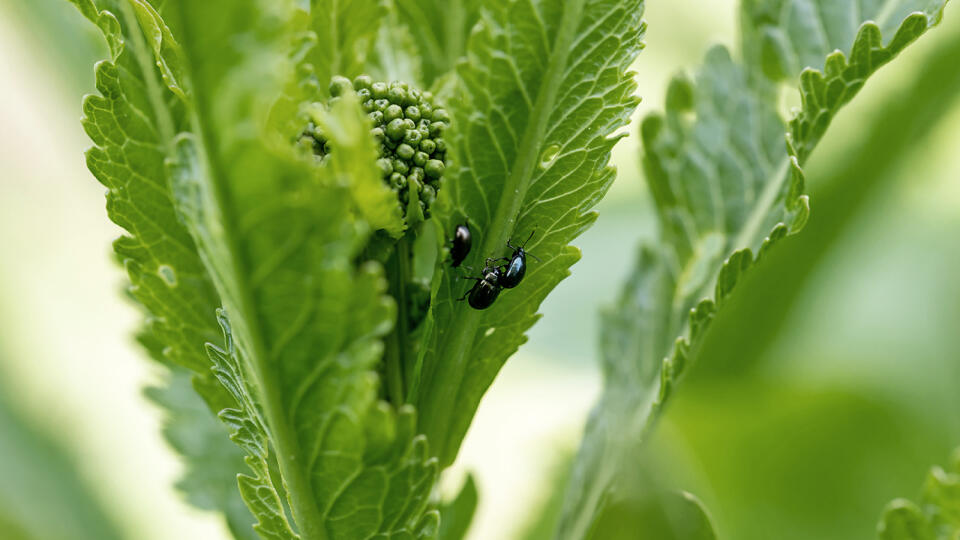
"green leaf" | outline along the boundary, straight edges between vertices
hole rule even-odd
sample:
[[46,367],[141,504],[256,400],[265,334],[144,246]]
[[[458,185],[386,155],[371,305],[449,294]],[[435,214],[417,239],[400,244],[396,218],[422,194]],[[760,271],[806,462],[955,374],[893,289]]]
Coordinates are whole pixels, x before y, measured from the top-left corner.
[[[826,67],[822,71],[807,67],[802,73],[785,73],[796,65],[773,69],[769,65],[773,52],[758,56],[751,40],[782,28],[789,36],[800,33],[795,28],[834,27],[818,17],[808,2],[747,2],[744,6],[746,66],[738,64],[722,46],[710,50],[693,83],[680,76],[669,86],[666,115],[648,116],[641,129],[645,150],[643,162],[661,226],[660,244],[641,248],[637,264],[616,306],[604,313],[601,341],[605,389],[590,418],[566,504],[561,537],[574,537],[587,528],[607,487],[651,428],[686,368],[696,360],[697,348],[705,330],[741,277],[778,240],[803,228],[808,214],[807,198],[803,195],[803,164],[839,109],[858,92],[867,78],[937,21],[944,2],[926,2],[929,12],[907,16],[885,45],[875,23],[862,23],[851,42],[820,43],[823,49],[850,50],[849,58],[841,50],[819,57],[814,65]],[[777,114],[780,84],[799,76],[802,107],[788,124]],[[879,5],[876,12],[861,11],[861,20],[884,14]],[[856,2],[831,2],[831,11],[843,4],[849,13]],[[855,33],[827,32],[830,39],[840,39]],[[787,57],[789,46],[775,49]],[[887,2],[884,11],[897,3]]]
[[471,473],[467,478],[458,495],[452,500],[442,505],[439,509],[441,521],[437,540],[461,540],[465,538],[475,513],[479,495],[474,478]]
[[[741,26],[745,64],[761,71],[774,80],[786,78],[792,81],[807,67],[823,70],[825,59],[837,49],[849,57],[862,24],[866,21],[872,21],[882,35],[890,37],[900,32],[907,32],[890,40],[890,44],[900,48],[907,43],[896,44],[902,38],[913,39],[920,26],[937,24],[942,16],[944,0],[895,0],[884,2],[855,2],[851,1],[811,2],[804,0],[745,0],[741,8]],[[924,20],[904,25],[904,21],[916,13]]]
[[[236,400],[236,407],[220,414],[234,429],[233,439],[245,449],[254,475],[241,478],[241,493],[259,520],[258,531],[265,538],[293,538],[292,528],[303,539],[383,537],[420,538],[436,534],[437,517],[426,508],[436,471],[436,462],[427,455],[425,438],[415,435],[415,417],[409,406],[396,411],[379,400],[375,370],[383,350],[381,339],[390,329],[396,312],[379,265],[354,266],[370,232],[370,226],[356,217],[351,188],[335,167],[319,167],[295,152],[285,135],[271,132],[269,127],[291,125],[289,121],[267,122],[274,101],[295,77],[287,46],[298,12],[268,2],[181,2],[173,3],[184,36],[180,40],[189,66],[190,94],[196,96],[191,132],[179,136],[171,174],[178,207],[222,299],[226,348],[209,347],[217,376]],[[344,100],[327,124],[342,126],[343,139],[334,142],[345,163],[367,159],[370,142],[354,103]],[[357,177],[374,169],[359,167],[350,170],[354,185],[372,185],[373,180]]]
[[960,533],[960,449],[954,453],[951,464],[947,470],[935,466],[930,472],[924,485],[919,506],[903,499],[896,499],[887,506],[878,528],[878,537],[882,540],[949,540],[957,538]]
[[[436,216],[444,235],[468,219],[473,236],[473,248],[464,264],[479,272],[485,258],[507,255],[507,241],[522,242],[534,233],[527,249],[541,261],[530,259],[526,278],[516,290],[505,290],[490,309],[481,312],[458,300],[471,285],[448,271],[437,272],[423,356],[421,386],[411,392],[421,416],[420,427],[444,466],[452,462],[482,396],[507,358],[526,340],[524,333],[540,318],[536,311],[545,297],[569,272],[569,267],[580,258],[579,250],[567,244],[596,220],[591,210],[610,186],[616,172],[608,164],[611,149],[619,138],[612,133],[626,124],[638,101],[629,67],[640,50],[643,30],[641,0],[529,1],[520,0],[490,5],[469,42],[467,58],[458,71],[462,80],[453,106],[455,133],[452,147],[458,167],[445,182]],[[438,269],[449,264],[446,257],[439,258]]]
[[310,0],[310,21],[309,28],[316,42],[306,60],[311,64],[321,89],[325,91],[332,76],[339,75],[352,78],[363,73],[370,58],[373,54],[380,25],[385,13],[383,3],[377,0]]
[[422,83],[427,87],[433,85],[439,78],[453,71],[457,63],[465,53],[470,32],[479,19],[482,2],[470,0],[393,0],[399,19],[409,29],[418,49],[422,72]]
[[[178,49],[168,29],[149,5],[135,1],[127,11],[120,4],[105,3],[117,11],[100,10],[92,1],[74,1],[82,13],[100,28],[111,48],[111,58],[96,66],[96,84],[100,94],[84,98],[82,125],[95,144],[87,153],[87,167],[107,189],[107,209],[110,219],[128,232],[113,244],[130,280],[129,294],[143,306],[147,320],[138,338],[155,360],[173,368],[186,368],[194,373],[194,384],[208,389],[204,395],[209,410],[202,413],[184,403],[178,404],[157,390],[150,394],[170,410],[165,432],[172,445],[186,456],[188,473],[179,484],[191,502],[205,509],[216,508],[223,512],[238,538],[249,537],[252,531],[237,514],[236,473],[200,477],[214,456],[224,452],[225,438],[217,445],[214,437],[226,435],[222,428],[196,434],[210,437],[202,450],[186,445],[185,434],[199,425],[211,426],[214,415],[229,399],[224,389],[216,385],[203,344],[220,338],[214,311],[221,305],[190,235],[178,218],[168,186],[165,162],[176,128],[185,122]],[[136,21],[145,26],[152,37],[149,47],[144,37],[128,29],[138,27]],[[159,65],[163,86],[154,78],[152,65]]]
[[[297,99],[296,51],[302,44],[302,13],[291,4],[247,2],[165,2],[162,19],[151,3],[115,3],[120,19],[90,2],[76,1],[82,13],[105,29],[115,57],[97,68],[100,95],[86,99],[84,125],[97,145],[90,153],[90,168],[107,187],[110,216],[133,235],[116,243],[134,284],[132,295],[146,307],[149,319],[140,341],[161,361],[192,369],[194,387],[229,426],[254,474],[240,477],[240,493],[257,520],[256,531],[264,538],[352,538],[374,534],[409,538],[433,536],[437,527],[437,514],[427,511],[427,499],[436,474],[435,460],[428,459],[424,437],[416,437],[413,409],[394,411],[377,399],[376,364],[383,348],[380,340],[392,325],[394,309],[378,265],[356,268],[354,261],[372,229],[362,217],[392,220],[391,214],[377,211],[383,189],[372,165],[372,142],[354,101],[346,100],[323,119],[343,156],[321,168],[296,153],[285,128],[296,124],[297,110],[285,101]],[[194,475],[182,483],[193,500],[222,505],[232,523],[234,510],[210,471],[209,481]],[[174,409],[168,433],[173,443],[190,454],[193,475],[207,458],[183,440],[190,417]],[[215,318],[221,304],[232,318]]]

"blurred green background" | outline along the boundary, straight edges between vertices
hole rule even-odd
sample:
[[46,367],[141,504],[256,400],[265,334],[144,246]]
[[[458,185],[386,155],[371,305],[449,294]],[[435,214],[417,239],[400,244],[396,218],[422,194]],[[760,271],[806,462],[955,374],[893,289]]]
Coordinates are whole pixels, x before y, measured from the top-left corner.
[[[870,539],[882,507],[893,497],[915,495],[929,466],[944,462],[960,438],[960,146],[960,7],[950,4],[943,23],[875,77],[831,129],[806,171],[813,213],[806,231],[782,244],[736,293],[704,343],[700,363],[680,388],[640,466],[654,471],[666,484],[695,493],[707,506],[722,539]],[[0,363],[0,537],[13,539],[215,539],[228,537],[219,517],[190,508],[172,487],[181,467],[159,433],[163,414],[143,398],[141,389],[161,375],[131,339],[139,314],[122,298],[123,275],[110,256],[110,242],[120,231],[105,218],[103,189],[86,170],[81,152],[90,145],[79,124],[81,95],[93,90],[93,63],[106,54],[98,37],[65,0],[0,0]],[[521,531],[554,489],[552,471],[575,449],[583,421],[600,383],[595,361],[597,309],[613,300],[630,267],[639,239],[652,237],[653,217],[639,168],[636,136],[618,145],[614,158],[621,172],[593,228],[577,241],[584,258],[541,308],[546,317],[532,330],[530,342],[509,362],[486,397],[443,490],[454,493],[467,471],[475,471],[481,499],[471,538],[506,538]],[[676,0],[649,4],[647,46],[635,67],[644,102],[638,114],[660,107],[667,79],[678,69],[695,67],[710,43],[736,44],[736,2]]]

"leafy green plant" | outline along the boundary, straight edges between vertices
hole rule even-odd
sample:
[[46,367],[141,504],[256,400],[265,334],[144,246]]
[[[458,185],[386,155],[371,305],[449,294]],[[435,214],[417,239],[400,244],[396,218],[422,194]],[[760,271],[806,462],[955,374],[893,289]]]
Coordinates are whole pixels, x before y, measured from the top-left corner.
[[[592,210],[616,177],[609,158],[639,100],[630,66],[644,45],[643,0],[557,0],[282,2],[259,0],[70,0],[104,33],[111,56],[96,66],[98,95],[85,98],[83,126],[95,145],[86,155],[89,169],[108,190],[107,214],[128,233],[114,244],[145,317],[139,341],[172,375],[148,395],[168,410],[167,437],[188,463],[180,488],[197,507],[221,510],[235,537],[291,538],[462,538],[479,496],[472,480],[455,500],[445,503],[433,495],[438,476],[455,458],[481,399],[508,358],[524,343],[542,302],[581,256],[570,243],[597,219]],[[812,12],[805,1],[745,1],[742,8],[743,54],[714,47],[695,77],[679,76],[670,83],[665,113],[643,121],[644,164],[661,231],[657,244],[644,247],[618,305],[604,314],[602,341],[606,386],[587,427],[556,534],[561,538],[607,538],[625,522],[657,531],[682,521],[677,538],[715,538],[709,518],[693,495],[640,489],[641,475],[624,474],[686,368],[694,362],[704,330],[747,270],[778,240],[801,229],[809,216],[802,167],[839,109],[854,97],[867,78],[940,19],[945,1],[893,1],[867,8],[851,0]],[[537,260],[516,289],[504,289],[488,310],[460,301],[469,288],[449,259],[446,236],[459,224],[469,224],[474,244],[463,265],[475,274],[522,241]],[[787,121],[779,111],[782,91],[799,83],[802,107]]]
[[[616,491],[615,479],[647,436],[686,369],[695,361],[703,334],[744,273],[779,240],[802,229],[809,214],[802,167],[838,110],[855,96],[869,76],[941,19],[944,2],[892,2],[863,11],[856,2],[835,2],[829,10],[810,10],[804,3],[788,1],[742,3],[743,60],[735,61],[724,47],[712,48],[693,81],[683,74],[673,79],[667,93],[665,115],[654,114],[643,121],[644,164],[662,232],[658,244],[640,248],[637,264],[616,306],[605,313],[601,339],[605,389],[590,419],[569,491],[567,505],[558,534],[562,537],[582,537]],[[778,111],[782,86],[799,83],[801,107],[785,122]]]
[[955,453],[948,469],[933,467],[924,483],[920,506],[906,499],[898,499],[890,503],[884,513],[878,529],[879,538],[883,540],[934,540],[955,538],[960,531],[960,457]]

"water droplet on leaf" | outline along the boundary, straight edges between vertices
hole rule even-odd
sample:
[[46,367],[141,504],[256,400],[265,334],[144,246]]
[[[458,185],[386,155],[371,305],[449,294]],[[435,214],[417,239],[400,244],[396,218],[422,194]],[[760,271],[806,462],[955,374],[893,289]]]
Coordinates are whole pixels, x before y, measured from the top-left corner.
[[554,144],[547,147],[542,153],[540,157],[540,167],[545,169],[552,165],[556,159],[559,154],[561,146]]
[[157,269],[157,273],[160,277],[168,286],[172,288],[177,286],[177,279],[176,274],[174,270],[171,266],[165,265],[160,265]]

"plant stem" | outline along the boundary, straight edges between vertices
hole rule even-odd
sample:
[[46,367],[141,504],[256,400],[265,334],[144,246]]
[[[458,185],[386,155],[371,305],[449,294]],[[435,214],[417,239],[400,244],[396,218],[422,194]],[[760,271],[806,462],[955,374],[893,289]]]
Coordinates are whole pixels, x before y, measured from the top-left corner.
[[387,263],[387,271],[389,283],[389,291],[397,303],[397,320],[393,330],[387,339],[386,348],[386,380],[387,394],[390,401],[397,406],[404,404],[404,376],[409,346],[408,335],[409,325],[406,287],[411,278],[411,270],[410,265],[411,251],[409,239],[405,236],[398,241],[390,258]]

